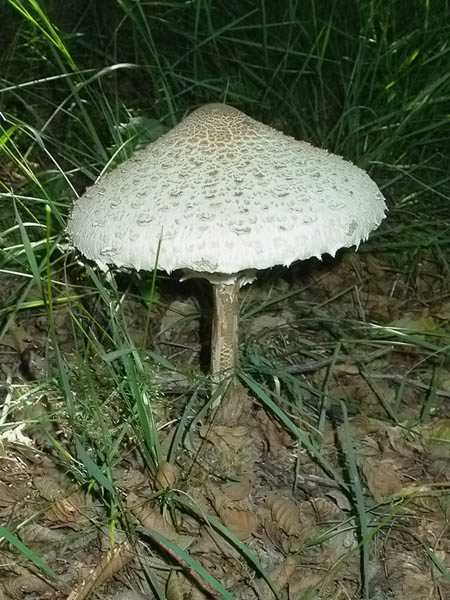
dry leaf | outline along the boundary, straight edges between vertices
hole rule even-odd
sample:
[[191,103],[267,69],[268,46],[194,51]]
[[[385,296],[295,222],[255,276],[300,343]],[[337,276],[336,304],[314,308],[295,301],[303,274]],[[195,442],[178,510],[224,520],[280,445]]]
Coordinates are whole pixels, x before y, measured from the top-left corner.
[[217,447],[219,451],[226,452],[235,452],[241,449],[245,444],[249,436],[249,429],[245,426],[240,426],[230,427],[221,425],[209,426],[204,425],[200,430],[200,435],[212,444]]
[[137,518],[144,528],[156,531],[178,545],[185,548],[191,543],[192,539],[191,537],[178,534],[172,524],[164,518],[160,511],[158,506],[150,502],[146,499],[141,499],[136,494],[128,493],[126,504],[131,513]]
[[21,538],[24,543],[28,545],[32,545],[35,547],[40,544],[45,547],[59,545],[63,545],[66,541],[67,533],[62,530],[43,526],[38,523],[29,523],[20,529]]
[[11,577],[3,580],[2,585],[8,599],[20,600],[31,595],[34,597],[42,598],[46,594],[53,591],[53,588],[42,579],[30,573],[29,574],[16,577]]
[[87,524],[88,520],[81,510],[86,507],[84,493],[76,491],[70,495],[64,498],[58,498],[53,502],[45,514],[46,518],[56,524],[58,524],[78,530]]
[[213,555],[222,556],[227,559],[231,559],[240,560],[241,558],[240,552],[228,542],[221,535],[210,528],[204,528],[201,532],[199,537],[196,540],[192,548],[192,553],[198,555],[204,555],[210,557]]
[[174,570],[171,570],[168,579],[167,579],[165,592],[166,596],[166,600],[184,600],[185,597],[187,597],[192,587],[192,586],[182,572]]
[[169,489],[174,487],[177,477],[177,470],[175,465],[171,463],[164,461],[160,465],[155,477],[154,481],[156,490],[164,490]]
[[272,519],[284,533],[290,536],[296,536],[300,534],[303,528],[299,518],[299,506],[294,500],[276,495],[267,497],[267,505],[270,509]]
[[94,590],[112,578],[128,564],[134,558],[134,550],[128,542],[124,542],[109,550],[103,557],[100,562],[78,586],[72,591],[67,600],[85,600],[92,594]]
[[[303,568],[296,571],[292,577],[288,580],[289,599],[307,598],[312,600],[316,600],[320,597],[314,593],[322,586],[324,580],[324,574],[320,572],[307,571]],[[320,598],[334,598],[337,596],[325,596],[321,595]]]
[[45,475],[41,476],[33,477],[33,484],[41,496],[47,501],[52,502],[63,497],[66,492],[56,480],[56,479],[50,476]]
[[[276,590],[280,593],[292,578],[298,566],[297,563],[297,558],[294,556],[288,556],[281,564],[273,569],[269,574],[269,579]],[[267,583],[264,580],[260,579],[255,581],[258,591],[259,597],[263,600],[273,600],[273,593]]]
[[221,488],[226,497],[231,501],[235,502],[242,501],[248,498],[251,488],[251,483],[249,479],[244,479],[241,481],[228,484],[222,486]]
[[398,493],[402,488],[402,482],[398,470],[398,465],[394,460],[390,459],[365,458],[362,462],[361,467],[367,482],[368,487],[372,495],[378,503]]
[[13,486],[9,486],[4,483],[0,480],[0,509],[8,508],[12,505],[16,504],[17,498],[15,493],[15,489]]
[[319,524],[325,523],[339,519],[342,515],[341,511],[337,504],[326,498],[314,498],[309,501],[315,513],[316,521]]
[[312,506],[309,502],[298,503],[294,500],[275,494],[268,498],[266,502],[270,512],[270,519],[266,519],[265,524],[265,529],[270,538],[286,552],[298,552],[302,550],[306,539],[310,537],[316,526],[316,522],[314,510]]
[[257,520],[256,515],[245,506],[245,504],[231,501],[220,489],[211,487],[208,491],[208,495],[212,502],[217,513],[226,527],[227,527],[241,539],[244,540],[254,533],[257,527]]
[[247,510],[241,510],[230,507],[223,507],[219,513],[221,519],[225,526],[231,530],[239,539],[244,540],[246,539],[256,531],[257,527],[257,519],[255,514]]

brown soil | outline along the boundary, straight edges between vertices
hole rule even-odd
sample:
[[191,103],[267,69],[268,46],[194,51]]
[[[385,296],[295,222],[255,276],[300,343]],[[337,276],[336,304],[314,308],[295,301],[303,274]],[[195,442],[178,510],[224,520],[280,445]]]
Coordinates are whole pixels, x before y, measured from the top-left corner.
[[[258,401],[250,389],[241,398],[246,407],[237,426],[215,422],[211,413],[194,418],[202,402],[193,403],[188,418],[192,423],[174,460],[160,463],[157,473],[148,472],[129,431],[111,466],[113,488],[106,476],[102,495],[96,485],[80,485],[72,435],[60,389],[48,375],[55,365],[54,351],[49,347],[46,314],[33,311],[19,313],[0,342],[2,412],[0,467],[0,521],[56,574],[53,578],[11,544],[0,545],[0,599],[99,599],[134,600],[157,597],[178,600],[224,597],[211,580],[204,579],[189,561],[196,561],[237,600],[272,599],[275,591],[281,600],[362,598],[365,586],[361,576],[361,535],[369,536],[365,583],[373,600],[450,599],[450,367],[447,352],[434,350],[449,344],[450,300],[448,282],[426,256],[414,272],[405,274],[371,256],[346,254],[339,260],[323,264],[315,261],[275,276],[270,274],[242,293],[244,311],[264,302],[268,308],[241,320],[242,362],[262,384],[262,367],[256,376],[255,355],[279,366],[264,377],[264,385],[273,392],[271,397],[291,422],[290,428]],[[145,333],[146,309],[130,295],[125,296],[124,307],[130,335],[139,348],[145,343],[153,354],[142,353],[153,383],[158,389],[154,409],[160,432],[161,454],[165,456],[196,383],[202,356],[198,303],[190,287],[179,286],[177,295],[162,288],[160,302]],[[76,352],[70,309],[57,308],[55,325],[61,350],[69,362]],[[292,431],[306,432],[320,458],[334,473],[326,472]],[[177,367],[176,371],[161,367],[153,376],[155,352]],[[368,508],[366,530],[362,531],[357,509],[361,500]],[[376,327],[380,324],[406,333],[395,336]],[[359,470],[359,484],[352,479],[352,459]],[[94,428],[87,415],[80,412],[79,419]],[[88,478],[92,483],[99,476],[94,467]],[[342,407],[344,401],[349,416],[346,421]],[[266,578],[251,562],[259,564]],[[283,295],[283,302],[270,302]],[[10,292],[18,282],[11,280]]]

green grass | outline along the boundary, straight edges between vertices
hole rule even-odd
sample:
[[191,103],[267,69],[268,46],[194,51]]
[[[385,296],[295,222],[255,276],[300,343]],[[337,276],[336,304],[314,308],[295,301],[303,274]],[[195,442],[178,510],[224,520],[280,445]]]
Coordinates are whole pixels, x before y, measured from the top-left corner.
[[[71,11],[55,0],[8,0],[0,9],[4,50],[0,59],[0,274],[5,283],[0,310],[1,335],[6,334],[16,319],[40,310],[46,315],[50,340],[49,385],[64,407],[53,416],[65,433],[63,440],[50,435],[55,451],[77,481],[103,500],[110,521],[129,527],[113,473],[130,444],[137,449],[151,478],[161,462],[189,449],[189,437],[205,402],[206,381],[194,378],[183,399],[185,404],[170,444],[161,444],[161,395],[153,380],[156,366],[129,337],[122,313],[122,299],[130,293],[148,307],[146,331],[160,302],[157,286],[115,282],[78,263],[74,255],[67,252],[64,227],[71,204],[97,177],[178,122],[191,108],[210,101],[225,101],[290,134],[329,148],[370,171],[389,201],[389,219],[361,250],[381,254],[391,266],[413,278],[424,258],[431,258],[444,285],[449,274],[450,218],[450,45],[450,5],[446,0],[383,3],[375,0],[341,2],[274,2],[245,0],[216,3],[201,0],[149,3],[118,0],[107,3],[71,2]],[[279,347],[268,351],[249,339],[244,348],[242,381],[351,501],[359,533],[364,597],[369,598],[368,583],[372,518],[364,497],[351,436],[344,426],[342,444],[349,476],[345,482],[322,452],[322,436],[331,410],[340,410],[339,399],[330,398],[327,379],[320,385],[295,378],[289,358]],[[448,332],[416,332],[410,327],[380,326],[357,319],[335,319],[331,300],[323,304],[304,300],[299,322],[308,332],[327,332],[316,349],[299,340],[296,359],[310,362],[331,356],[330,373],[342,354],[364,364],[367,356],[388,346],[413,347],[426,365],[437,357],[449,360]],[[55,322],[61,310],[70,312],[73,349],[70,354],[61,349]],[[250,319],[291,299],[290,293],[271,296],[262,304],[250,298],[243,317]],[[225,598],[223,587],[184,552],[157,538]],[[396,406],[388,405],[386,417],[399,424],[400,397]],[[45,572],[37,557],[16,542],[17,549]],[[298,426],[302,421],[310,423],[310,431]],[[16,543],[12,532],[4,538]],[[178,501],[177,510],[188,510]],[[245,558],[247,549],[237,546]]]

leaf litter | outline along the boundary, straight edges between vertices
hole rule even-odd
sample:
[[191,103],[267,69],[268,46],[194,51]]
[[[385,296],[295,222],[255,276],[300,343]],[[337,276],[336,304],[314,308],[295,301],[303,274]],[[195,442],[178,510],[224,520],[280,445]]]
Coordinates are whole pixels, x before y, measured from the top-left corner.
[[[446,395],[450,366],[436,349],[448,339],[448,301],[432,301],[437,291],[418,281],[415,298],[409,286],[391,267],[367,255],[342,259],[331,267],[325,263],[297,280],[295,271],[275,289],[257,285],[246,296],[247,305],[258,308],[258,318],[243,319],[245,367],[264,374],[260,381],[293,422],[301,428],[343,481],[350,481],[345,454],[339,442],[343,426],[339,402],[345,399],[349,414],[348,424],[363,495],[369,540],[360,539],[360,525],[350,492],[323,470],[275,414],[267,413],[254,398],[251,419],[231,428],[202,417],[170,461],[161,461],[158,470],[151,475],[133,451],[113,466],[114,480],[130,530],[148,532],[127,542],[116,521],[107,516],[107,505],[85,484],[80,487],[62,459],[27,425],[20,431],[34,442],[26,448],[19,438],[3,436],[0,460],[0,513],[4,524],[55,570],[58,579],[49,582],[31,563],[3,542],[0,588],[4,598],[99,598],[166,597],[170,600],[224,597],[220,585],[236,600],[318,598],[361,597],[360,544],[370,544],[369,585],[375,598],[446,598],[450,593],[450,561],[449,400]],[[191,298],[172,302],[164,323],[149,323],[169,361],[182,373],[198,361],[199,338],[195,319],[185,320],[196,308]],[[42,317],[34,324],[32,313],[15,325],[20,347],[11,336],[5,341],[15,394],[27,392],[30,404],[38,404],[43,391],[34,392],[36,380],[19,369],[23,344],[34,343],[34,351],[45,358]],[[161,448],[169,448],[180,413],[178,393],[185,394],[194,380],[185,371],[182,389],[175,389],[168,372],[166,404],[156,407],[158,422],[174,424],[161,430]],[[130,335],[141,335],[142,312],[135,304],[127,318]],[[58,326],[67,350],[71,350],[66,316],[59,317]],[[330,359],[336,334],[341,338],[344,353],[334,364]],[[14,418],[25,415],[15,404],[3,428],[15,429]],[[272,295],[282,296],[298,284],[299,292],[280,303],[280,313]],[[178,510],[179,498],[196,507],[192,514]],[[57,394],[49,384],[44,392],[54,407]],[[164,393],[165,373],[161,367],[157,378]],[[369,352],[384,350],[368,362],[362,360]],[[343,288],[352,290],[329,302]],[[152,573],[154,592],[149,589],[148,573]],[[243,559],[243,543],[251,561]],[[203,580],[203,567],[212,579]],[[228,535],[215,526],[219,521]]]

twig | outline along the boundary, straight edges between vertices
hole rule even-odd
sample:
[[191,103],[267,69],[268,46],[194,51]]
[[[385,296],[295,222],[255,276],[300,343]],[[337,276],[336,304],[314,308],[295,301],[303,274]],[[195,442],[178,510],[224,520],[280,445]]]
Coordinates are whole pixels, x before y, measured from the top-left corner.
[[299,474],[297,477],[297,484],[306,484],[313,485],[319,487],[324,487],[341,490],[341,486],[336,482],[330,478],[327,478],[310,474]]
[[[286,371],[292,374],[302,374],[316,371],[329,366],[332,364],[340,364],[348,362],[348,356],[335,357],[331,357],[301,365],[293,365],[286,367]],[[354,360],[353,363],[357,365],[369,363],[390,353],[391,349],[384,348],[368,355]]]
[[382,379],[395,382],[396,383],[412,386],[425,391],[431,391],[438,396],[448,398],[450,398],[450,392],[445,390],[433,388],[429,385],[413,379],[407,378],[399,374],[384,374],[373,372],[366,372],[365,375],[373,379]]

